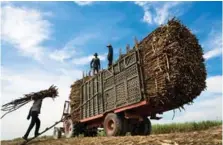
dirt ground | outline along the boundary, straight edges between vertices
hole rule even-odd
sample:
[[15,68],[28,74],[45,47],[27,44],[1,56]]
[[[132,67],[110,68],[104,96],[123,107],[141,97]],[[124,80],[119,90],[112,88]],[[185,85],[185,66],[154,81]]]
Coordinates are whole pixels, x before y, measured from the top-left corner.
[[[27,144],[30,145],[221,145],[222,143],[222,126],[218,126],[220,127],[214,127],[210,129],[201,131],[190,132],[184,133],[178,133],[164,134],[145,136],[139,136],[111,137],[79,137],[68,139],[62,138],[58,140],[50,139],[36,139],[29,143]],[[15,141],[1,141],[2,145],[20,145],[22,142],[22,140],[19,140]]]

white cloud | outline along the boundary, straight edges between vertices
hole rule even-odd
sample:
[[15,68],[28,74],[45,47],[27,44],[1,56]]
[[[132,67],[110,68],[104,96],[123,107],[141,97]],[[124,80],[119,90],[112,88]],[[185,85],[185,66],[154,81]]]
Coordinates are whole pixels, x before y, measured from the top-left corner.
[[212,120],[221,119],[222,117],[222,96],[210,96],[209,99],[198,102],[192,106],[190,107],[190,111],[186,111],[186,113],[181,116],[175,119],[182,121],[195,121],[208,120]]
[[82,46],[89,42],[90,41],[94,39],[99,37],[100,35],[100,33],[94,32],[90,32],[86,33],[79,33],[81,34],[75,37],[70,41],[67,43],[65,47],[70,47],[74,45],[77,46]]
[[154,22],[160,25],[161,24],[165,23],[165,21],[166,21],[175,14],[177,13],[173,13],[175,12],[171,10],[176,9],[175,7],[179,5],[181,2],[173,2],[169,3],[170,2],[166,3],[162,6],[159,8],[155,8],[156,12],[156,16],[154,18]]
[[143,21],[148,23],[151,24],[152,22],[152,15],[149,11],[145,11],[143,18]]
[[212,93],[222,93],[222,76],[218,75],[220,76],[214,76],[207,78],[207,82],[206,80],[207,86],[207,92]]
[[73,64],[77,65],[81,65],[90,64],[91,59],[92,61],[93,56],[85,56],[87,57],[83,57],[75,59],[72,60]]
[[[166,112],[162,115],[163,117],[163,119],[156,121],[157,120],[153,120],[151,121],[155,124],[176,123],[174,122],[184,122],[201,121],[214,120],[218,120],[222,119],[222,96],[209,96],[209,98],[205,100],[196,101],[191,105],[184,106],[185,110],[181,110],[181,113],[177,108],[175,111],[175,116],[172,121],[173,113],[173,111]],[[202,97],[201,95],[200,97]]]
[[63,48],[61,49],[56,50],[54,51],[50,54],[49,55],[50,58],[57,61],[64,62],[65,59],[69,59],[70,58],[74,55],[79,55],[80,53],[80,48],[78,51],[77,48],[82,47],[84,46],[82,45],[85,45],[90,41],[94,39],[99,37],[99,34],[95,33],[88,33],[83,35],[83,34],[78,36],[67,42]]
[[199,34],[201,32],[197,29],[195,29],[191,28],[191,33],[195,34]]
[[81,6],[91,5],[94,1],[74,1],[75,3]]
[[148,2],[142,1],[136,1],[135,4],[136,4],[143,7],[146,6],[147,6]]
[[177,6],[179,6],[183,3],[181,2],[140,2],[138,1],[134,3],[136,4],[143,8],[144,11],[143,22],[145,22],[149,24],[155,24],[159,25],[163,24],[170,18],[174,16],[179,16],[183,14],[184,12],[184,8],[180,7]]
[[214,58],[218,56],[221,56],[222,54],[222,33],[217,30],[216,31],[214,27],[209,34],[207,40],[205,41],[203,45],[206,47],[204,48],[206,51],[204,54],[204,58],[207,60]]
[[[78,58],[72,60],[73,64],[78,65],[84,65],[89,64],[90,66],[90,62],[94,56],[93,55],[89,55],[91,56],[87,56]],[[104,55],[100,55],[97,57],[101,60],[99,61],[104,61],[106,58],[106,54],[102,54]]]
[[54,51],[50,54],[49,55],[50,58],[57,61],[62,62],[66,59],[69,59],[73,53],[62,49],[63,50],[56,50]]
[[204,58],[207,60],[221,55],[222,53],[222,49],[217,48],[212,50],[211,50],[207,52],[204,54]]
[[221,103],[222,99],[222,96],[218,95],[220,96],[211,96],[211,99],[207,99],[198,103],[198,104],[200,107],[204,107],[208,108],[209,107],[210,108],[211,107],[215,108],[217,106],[215,105]]
[[28,8],[22,7],[18,7],[8,4],[7,4],[2,7],[1,20],[2,18],[2,25],[1,34],[2,40],[11,44],[20,51],[22,55],[33,57],[38,60],[40,60],[43,54],[44,49],[45,49],[43,45],[42,44],[45,40],[49,39],[51,32],[50,27],[51,29],[51,25],[49,21],[44,18],[47,16],[49,16],[49,12],[45,13],[35,9]]

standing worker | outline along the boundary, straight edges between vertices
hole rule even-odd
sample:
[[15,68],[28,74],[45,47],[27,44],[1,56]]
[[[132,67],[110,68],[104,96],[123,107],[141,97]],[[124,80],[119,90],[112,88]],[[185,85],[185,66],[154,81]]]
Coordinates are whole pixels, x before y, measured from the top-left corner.
[[100,69],[100,60],[97,56],[99,55],[96,53],[93,55],[95,56],[92,60],[90,64],[90,65],[93,70],[93,75],[95,75],[95,71],[98,73]]
[[29,113],[27,117],[27,120],[31,119],[29,118],[32,117],[31,122],[26,133],[23,137],[23,139],[27,140],[28,137],[30,132],[34,126],[35,125],[36,125],[35,132],[35,136],[36,138],[39,134],[40,123],[41,123],[39,118],[38,117],[38,116],[40,113],[41,108],[42,104],[42,100],[44,99],[34,99],[33,98],[34,102],[31,108],[30,109]]
[[108,57],[107,55],[108,63],[108,67],[110,67],[113,63],[113,48],[111,44],[109,44],[108,46],[107,44],[108,50]]

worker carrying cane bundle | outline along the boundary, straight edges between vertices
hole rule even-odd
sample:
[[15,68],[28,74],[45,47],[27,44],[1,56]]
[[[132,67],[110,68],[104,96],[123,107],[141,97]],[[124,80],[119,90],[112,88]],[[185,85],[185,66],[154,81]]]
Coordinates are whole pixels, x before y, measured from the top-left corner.
[[39,135],[39,130],[41,122],[39,118],[38,119],[38,114],[39,116],[41,108],[42,104],[42,100],[44,99],[41,98],[38,98],[34,99],[34,102],[31,108],[30,109],[28,116],[27,115],[27,120],[31,119],[29,118],[32,117],[31,122],[24,136],[23,137],[24,140],[27,140],[28,137],[30,132],[34,126],[35,124],[36,126],[35,131],[34,136],[35,134],[35,137]]
[[29,113],[27,117],[28,121],[32,116],[31,122],[25,134],[22,138],[28,141],[27,139],[29,135],[30,132],[34,126],[35,124],[36,126],[35,133],[35,137],[39,136],[40,122],[41,124],[39,117],[38,119],[38,114],[39,116],[41,108],[42,104],[42,100],[45,98],[49,98],[48,97],[53,99],[57,97],[58,95],[58,89],[56,88],[57,87],[53,85],[48,89],[42,90],[37,92],[33,92],[28,94],[25,94],[24,97],[17,99],[14,100],[3,105],[2,106],[1,111],[5,111],[5,112],[1,118],[1,119],[6,115],[13,112],[32,101],[34,101],[33,105],[32,106],[29,111]]

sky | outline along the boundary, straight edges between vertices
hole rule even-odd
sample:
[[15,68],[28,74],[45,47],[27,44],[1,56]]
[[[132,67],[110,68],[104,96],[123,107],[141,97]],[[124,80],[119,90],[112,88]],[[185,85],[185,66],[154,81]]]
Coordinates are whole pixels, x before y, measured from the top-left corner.
[[[175,116],[173,120],[173,111],[166,112],[162,115],[163,119],[156,121],[152,121],[152,123],[165,123],[195,121],[222,119],[222,2],[135,2],[69,2],[1,2],[1,103],[3,104],[21,97],[25,94],[49,88],[54,83],[59,89],[59,97],[54,100],[48,98],[43,101],[40,117],[41,121],[40,132],[60,119],[62,114],[64,101],[69,99],[70,88],[71,84],[76,80],[81,78],[83,73],[89,71],[89,64],[93,54],[97,52],[102,63],[102,68],[107,68],[107,62],[106,58],[107,50],[106,45],[110,43],[114,46],[115,59],[117,59],[120,47],[124,51],[127,44],[133,47],[135,36],[140,41],[146,36],[162,24],[164,24],[170,19],[175,16],[195,34],[204,51],[205,64],[207,69],[207,88],[194,102],[194,104],[185,106],[185,110],[175,110]],[[1,121],[1,139],[3,140],[16,138],[24,135],[31,121],[26,119],[30,107],[33,103],[30,103],[14,112],[4,117]],[[43,135],[52,135],[52,129]],[[30,135],[33,136],[34,128]]]

